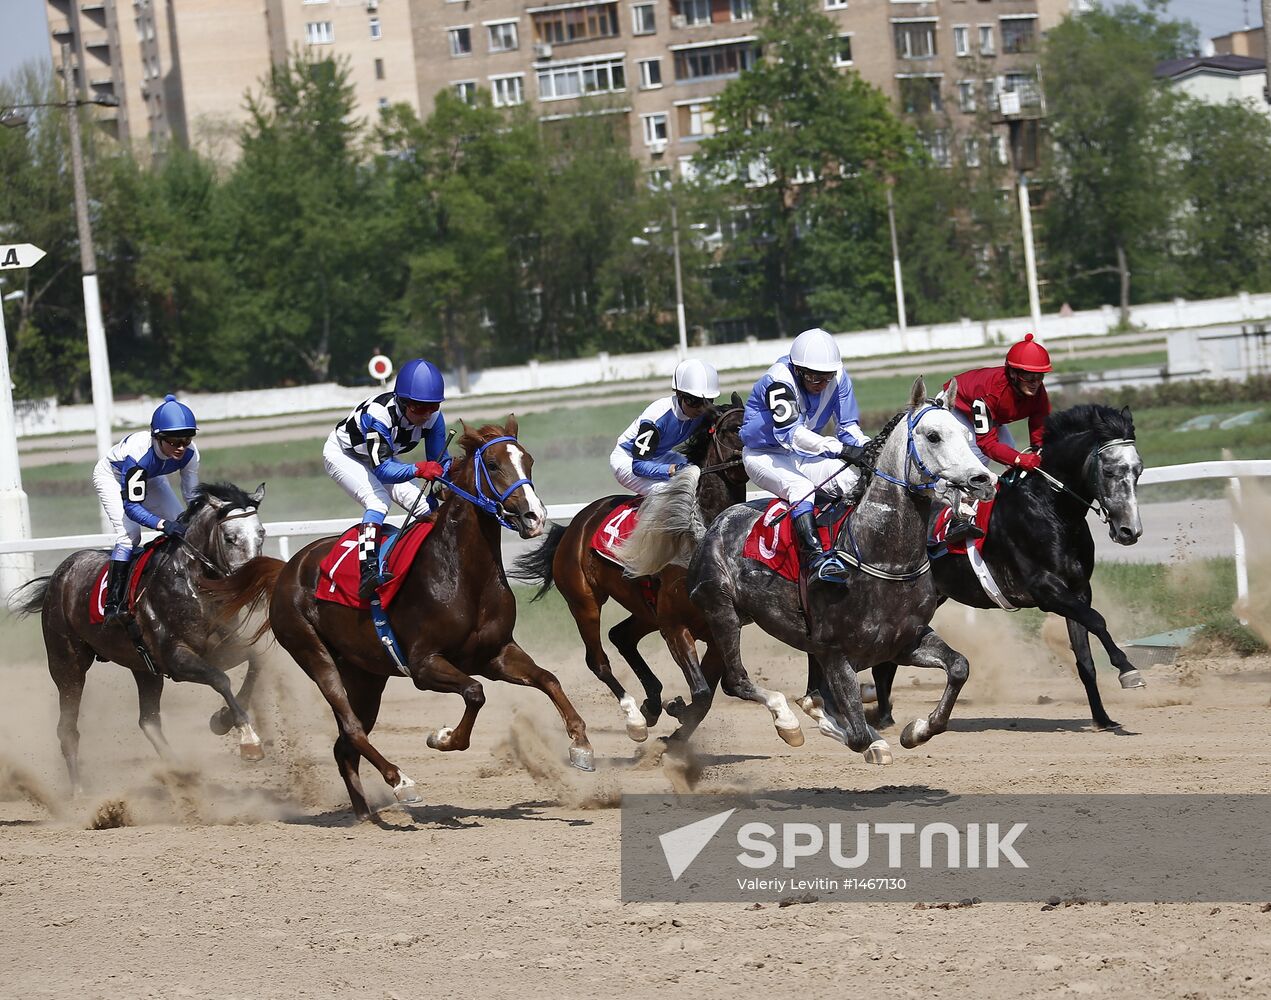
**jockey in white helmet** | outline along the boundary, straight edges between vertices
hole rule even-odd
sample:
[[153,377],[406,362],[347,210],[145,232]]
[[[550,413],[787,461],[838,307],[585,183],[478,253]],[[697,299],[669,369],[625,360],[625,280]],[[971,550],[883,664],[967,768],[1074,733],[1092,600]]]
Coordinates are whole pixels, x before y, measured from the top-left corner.
[[677,365],[672,380],[673,393],[652,403],[620,435],[610,457],[610,464],[616,478],[623,487],[641,495],[668,479],[686,463],[684,456],[674,450],[702,427],[711,409],[711,403],[720,393],[718,374],[714,366],[696,359],[688,359]]
[[[836,341],[828,332],[816,327],[800,334],[793,342],[789,354],[779,359],[758,381],[746,403],[742,429],[743,463],[752,483],[790,503],[793,528],[807,575],[841,583],[848,569],[834,551],[823,552],[813,521],[813,493],[818,489],[832,496],[842,496],[850,490],[860,475],[848,463],[859,463],[868,439],[859,426],[859,408]],[[832,418],[836,421],[835,437],[822,433]]]

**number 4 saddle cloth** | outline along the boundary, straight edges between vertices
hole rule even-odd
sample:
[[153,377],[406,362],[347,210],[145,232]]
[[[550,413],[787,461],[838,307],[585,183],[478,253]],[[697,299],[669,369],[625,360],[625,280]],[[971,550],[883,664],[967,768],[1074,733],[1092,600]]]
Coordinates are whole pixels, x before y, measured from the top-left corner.
[[[793,536],[792,519],[786,515],[790,507],[784,500],[774,499],[769,501],[756,501],[750,505],[765,511],[752,528],[743,546],[743,556],[756,561],[787,580],[797,581],[799,573],[798,547]],[[828,549],[852,510],[841,503],[815,510],[814,519],[823,548]]]
[[621,499],[601,523],[591,538],[590,545],[593,550],[607,560],[621,566],[621,562],[614,550],[617,545],[629,537],[637,524],[640,497]]
[[[359,599],[360,569],[358,558],[359,539],[362,526],[358,524],[348,529],[336,542],[321,563],[316,593],[318,599],[351,607],[365,609],[370,607],[369,602]],[[381,544],[381,563],[393,578],[377,591],[382,607],[387,609],[405,580],[409,568],[433,528],[433,521],[418,521],[404,531],[399,531],[386,524],[385,529],[395,532]]]

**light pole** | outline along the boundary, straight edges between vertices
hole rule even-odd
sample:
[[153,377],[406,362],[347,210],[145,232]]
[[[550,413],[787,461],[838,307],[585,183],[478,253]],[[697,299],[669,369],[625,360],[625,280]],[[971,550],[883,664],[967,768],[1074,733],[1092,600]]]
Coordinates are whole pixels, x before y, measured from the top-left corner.
[[1031,217],[1031,208],[1028,190],[1028,181],[1026,173],[1021,171],[1019,177],[1019,199],[1030,309],[1034,335],[1040,337],[1041,317]]
[[682,361],[687,355],[687,341],[686,318],[683,295],[678,219],[676,203],[672,192],[670,200],[672,239],[676,292],[676,301],[678,332],[678,346],[679,356]]
[[886,183],[886,199],[892,251],[894,281],[899,329],[904,347],[904,338],[907,328],[907,323],[903,284],[903,276],[899,256],[892,186],[894,181],[889,177]]

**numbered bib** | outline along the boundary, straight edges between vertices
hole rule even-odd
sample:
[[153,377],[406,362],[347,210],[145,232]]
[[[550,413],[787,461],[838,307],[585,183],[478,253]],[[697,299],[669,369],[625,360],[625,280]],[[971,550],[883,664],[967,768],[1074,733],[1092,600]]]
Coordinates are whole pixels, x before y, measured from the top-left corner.
[[772,416],[774,426],[778,428],[785,428],[794,422],[797,417],[797,409],[792,391],[786,384],[779,382],[774,382],[767,389],[765,402]]
[[653,455],[657,454],[660,434],[657,425],[651,422],[644,422],[639,425],[638,432],[632,441],[632,454],[637,459],[646,459]]

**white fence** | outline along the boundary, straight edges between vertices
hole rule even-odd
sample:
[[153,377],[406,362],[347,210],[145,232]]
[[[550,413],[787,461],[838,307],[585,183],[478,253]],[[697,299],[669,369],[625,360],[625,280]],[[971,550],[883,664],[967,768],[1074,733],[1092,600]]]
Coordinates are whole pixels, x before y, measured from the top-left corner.
[[[1233,546],[1236,567],[1237,597],[1242,606],[1248,601],[1249,581],[1245,539],[1236,514],[1241,498],[1241,478],[1271,477],[1271,460],[1248,460],[1244,461],[1215,461],[1145,469],[1139,485],[1190,482],[1205,479],[1228,479],[1231,486]],[[342,533],[353,523],[351,518],[266,522],[267,538],[277,541],[281,557],[288,560],[292,553],[292,541]],[[106,547],[114,543],[114,535],[97,533],[0,542],[0,565],[7,557],[54,551],[72,551],[84,548]],[[555,523],[567,523],[588,504],[577,503],[548,506],[548,515]],[[753,500],[769,494],[753,492],[748,495]],[[0,593],[0,602],[7,600],[8,593]]]

